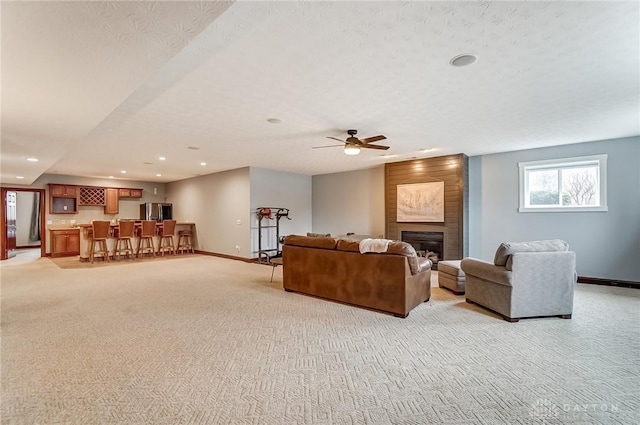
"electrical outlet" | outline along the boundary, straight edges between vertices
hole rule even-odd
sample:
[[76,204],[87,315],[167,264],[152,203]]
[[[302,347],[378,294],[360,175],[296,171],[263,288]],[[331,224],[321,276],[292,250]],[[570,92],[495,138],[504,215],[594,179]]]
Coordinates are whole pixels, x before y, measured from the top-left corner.
[[52,220],[48,220],[46,221],[47,225],[49,225],[53,224],[53,221]]
[[240,246],[238,245],[236,245],[235,248],[238,254],[240,251]]
[[239,219],[237,219],[236,222],[237,225],[241,225],[241,220]]

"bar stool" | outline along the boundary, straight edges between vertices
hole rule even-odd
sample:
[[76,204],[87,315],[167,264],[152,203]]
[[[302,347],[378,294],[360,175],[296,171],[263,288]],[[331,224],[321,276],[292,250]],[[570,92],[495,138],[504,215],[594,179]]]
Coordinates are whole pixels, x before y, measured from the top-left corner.
[[125,220],[119,222],[117,232],[118,230],[118,234],[116,240],[114,252],[114,259],[117,260],[119,255],[123,255],[125,256],[130,255],[133,259],[135,255],[131,240],[134,234],[134,228],[135,222],[132,220]]
[[[100,254],[102,258],[109,262],[109,254],[107,244],[107,240],[110,235],[110,221],[92,221],[92,230],[93,232],[91,240],[90,255],[89,253],[90,262],[93,263],[95,254]],[[97,243],[98,245],[98,250],[95,249]]]
[[178,245],[177,249],[178,253],[186,252],[187,253],[189,252],[194,253],[195,251],[193,246],[192,235],[192,230],[179,230],[178,233]]
[[156,222],[152,220],[143,220],[141,223],[140,233],[136,253],[136,257],[149,251],[155,258],[155,250],[153,240],[153,238],[156,234]]
[[176,252],[173,239],[175,234],[176,220],[164,220],[163,223],[162,229],[159,234],[160,236],[160,241],[158,249],[158,253],[163,255],[167,250],[173,254],[177,253]]

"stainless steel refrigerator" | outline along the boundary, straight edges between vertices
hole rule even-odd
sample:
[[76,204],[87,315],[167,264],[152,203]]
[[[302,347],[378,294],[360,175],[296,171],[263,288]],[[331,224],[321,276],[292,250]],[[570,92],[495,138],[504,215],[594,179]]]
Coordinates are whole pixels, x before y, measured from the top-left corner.
[[144,203],[140,205],[140,220],[154,220],[160,222],[164,220],[169,220],[173,219],[172,214],[172,203]]

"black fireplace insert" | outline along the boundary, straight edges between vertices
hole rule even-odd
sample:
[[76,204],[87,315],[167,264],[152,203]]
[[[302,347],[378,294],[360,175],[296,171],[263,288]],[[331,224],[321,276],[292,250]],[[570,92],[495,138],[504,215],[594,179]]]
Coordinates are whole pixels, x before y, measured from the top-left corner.
[[444,232],[412,231],[401,231],[401,240],[408,243],[413,246],[419,256],[428,257],[433,263],[432,269],[437,271],[437,263],[443,259],[444,237]]

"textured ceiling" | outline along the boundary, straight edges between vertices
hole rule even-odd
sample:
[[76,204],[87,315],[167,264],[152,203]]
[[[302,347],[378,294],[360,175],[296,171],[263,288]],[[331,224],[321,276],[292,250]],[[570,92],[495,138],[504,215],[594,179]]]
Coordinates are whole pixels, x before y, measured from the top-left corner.
[[[98,177],[112,176],[134,180],[166,182],[249,165],[306,174],[319,174],[366,168],[390,161],[463,152],[472,155],[640,135],[640,4],[636,2],[174,2],[107,3],[97,2],[42,3],[2,2],[2,183],[30,183],[43,172]],[[362,138],[384,133],[389,151],[365,150],[358,156],[345,156],[340,147],[315,150],[311,147],[335,143],[325,136],[345,138],[348,128],[356,128]],[[453,68],[448,60],[461,53],[474,53],[480,59],[469,67]],[[42,159],[36,164],[25,162],[30,155]],[[268,123],[269,117],[283,120],[278,124]],[[391,159],[380,156],[384,153],[398,155]]]

